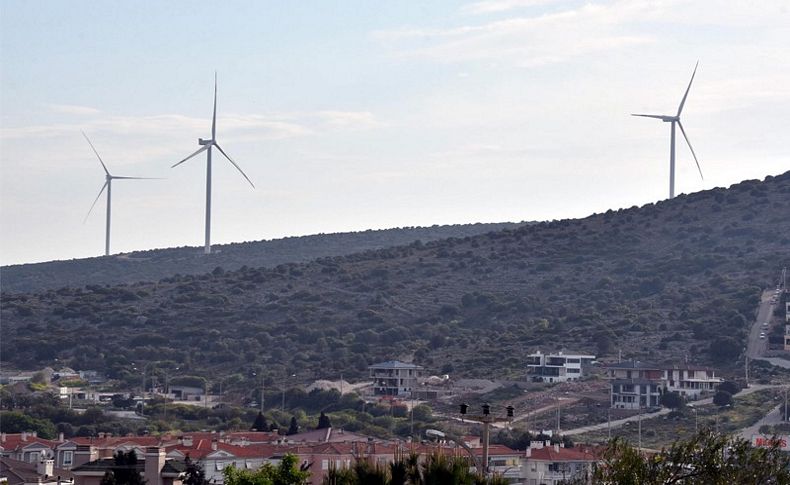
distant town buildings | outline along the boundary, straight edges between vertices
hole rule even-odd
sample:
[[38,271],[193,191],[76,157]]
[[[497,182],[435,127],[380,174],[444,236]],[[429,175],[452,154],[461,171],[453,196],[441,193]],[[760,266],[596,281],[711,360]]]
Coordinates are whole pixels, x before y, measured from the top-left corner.
[[373,390],[375,395],[380,395],[409,397],[418,384],[418,380],[422,375],[423,371],[423,367],[414,364],[397,361],[389,361],[369,366],[370,377],[373,381]]
[[[178,485],[184,480],[186,456],[202,465],[209,483],[220,485],[224,482],[223,470],[230,466],[251,471],[267,463],[277,465],[285,454],[295,455],[299,467],[310,471],[310,485],[320,485],[331,468],[351,468],[359,459],[385,466],[397,459],[415,453],[421,461],[433,453],[451,456],[474,456],[478,461],[484,454],[479,436],[464,437],[465,448],[451,442],[441,441],[431,443],[379,439],[338,429],[328,428],[287,436],[266,432],[198,432],[175,436],[132,436],[120,437],[105,435],[53,440],[43,440],[30,433],[4,434],[0,449],[0,479],[6,478],[9,485],[99,485],[106,472],[114,466],[113,456],[117,451],[134,452],[137,456],[136,470],[148,485]],[[542,441],[533,441],[528,449],[519,451],[500,444],[492,444],[489,449],[489,470],[504,477],[511,483],[532,484],[554,484],[589,470],[596,459],[589,449],[578,448],[568,449]],[[69,468],[57,468],[56,463],[70,463]]]
[[594,355],[558,352],[545,354],[538,351],[527,356],[526,363],[530,375],[534,381],[554,383],[580,379],[583,375],[584,370],[595,359]]

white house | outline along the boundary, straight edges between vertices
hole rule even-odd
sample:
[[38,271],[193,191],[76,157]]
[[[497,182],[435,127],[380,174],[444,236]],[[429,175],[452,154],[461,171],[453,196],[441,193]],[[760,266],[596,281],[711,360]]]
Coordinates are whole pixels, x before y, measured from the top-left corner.
[[596,461],[596,457],[587,451],[576,448],[564,448],[559,445],[553,445],[534,440],[526,451],[522,467],[522,484],[527,485],[555,485],[572,478],[580,476],[590,477],[593,465]]
[[665,387],[667,391],[673,392],[677,392],[687,398],[696,399],[700,398],[704,394],[710,394],[714,392],[716,388],[724,379],[715,376],[715,372],[712,368],[685,365],[666,369],[664,373]]
[[414,364],[397,361],[388,361],[369,366],[370,378],[373,379],[374,394],[379,395],[406,396],[411,395],[412,390],[416,388],[418,383],[418,378],[422,375],[423,367]]
[[563,352],[551,353],[544,354],[539,351],[527,356],[526,363],[529,373],[534,381],[551,382],[563,382],[571,380],[576,380],[582,377],[584,368],[596,359],[594,355],[571,353],[567,354]]

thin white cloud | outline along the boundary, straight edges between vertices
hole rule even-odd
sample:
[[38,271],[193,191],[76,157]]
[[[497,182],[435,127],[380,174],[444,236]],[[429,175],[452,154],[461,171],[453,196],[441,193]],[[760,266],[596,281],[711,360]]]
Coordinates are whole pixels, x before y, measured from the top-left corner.
[[[221,134],[236,139],[261,139],[274,140],[300,137],[328,131],[365,129],[381,125],[371,112],[337,111],[316,111],[318,112],[274,114],[267,115],[257,114],[232,114],[218,118],[218,128]],[[137,136],[168,136],[182,133],[186,130],[193,131],[198,136],[209,129],[209,119],[172,114],[147,116],[99,116],[89,120],[14,127],[5,127],[0,130],[0,139],[50,138],[73,134],[81,130],[91,133],[102,132],[121,135],[133,138]]]
[[51,112],[73,115],[86,116],[92,115],[96,115],[101,113],[101,111],[97,109],[92,107],[75,105],[59,104],[49,104],[47,106]]
[[580,7],[531,16],[516,16],[475,25],[465,25],[441,29],[406,29],[374,32],[374,38],[394,46],[400,56],[421,58],[442,62],[491,61],[523,66],[535,66],[559,62],[591,53],[618,49],[655,41],[654,37],[630,26],[626,27],[626,23],[660,18],[667,8],[667,3],[631,1],[619,1],[606,4],[586,4]]
[[499,13],[517,9],[529,8],[548,4],[557,3],[558,0],[485,0],[466,5],[461,8],[461,12],[465,14],[477,15],[486,14]]

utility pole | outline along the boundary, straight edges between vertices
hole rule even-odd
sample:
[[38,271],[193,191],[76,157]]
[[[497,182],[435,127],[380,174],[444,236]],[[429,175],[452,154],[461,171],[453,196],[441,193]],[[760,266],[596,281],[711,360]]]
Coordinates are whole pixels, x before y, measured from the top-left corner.
[[749,359],[748,354],[749,353],[745,354],[745,380],[746,386],[748,389],[749,385]]
[[558,438],[561,433],[561,416],[560,399],[561,398],[557,397],[557,432]]
[[483,475],[487,475],[489,471],[489,448],[490,428],[491,424],[499,422],[512,422],[514,415],[514,408],[511,404],[506,407],[506,416],[502,417],[492,416],[490,412],[490,406],[487,402],[482,405],[482,415],[475,415],[471,416],[467,415],[469,405],[464,403],[460,405],[460,413],[463,419],[481,423],[483,426],[482,435],[483,455],[482,466],[483,470],[477,470],[482,471]]
[[639,405],[638,424],[638,441],[639,445],[638,446],[641,454],[642,446],[642,425],[641,427],[642,421],[642,410],[641,401]]
[[608,432],[608,440],[611,441],[611,405],[607,410],[607,418],[608,424],[607,428]]

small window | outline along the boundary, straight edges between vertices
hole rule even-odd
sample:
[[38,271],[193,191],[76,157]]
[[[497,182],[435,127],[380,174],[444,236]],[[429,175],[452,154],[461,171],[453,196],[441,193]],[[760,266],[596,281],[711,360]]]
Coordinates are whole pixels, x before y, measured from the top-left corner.
[[324,459],[321,463],[322,470],[328,470],[329,468],[329,460]]
[[69,466],[73,464],[73,452],[71,451],[65,451],[63,455],[63,457],[62,464],[65,466]]

